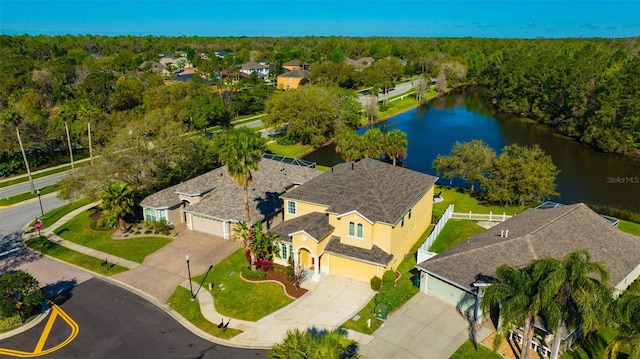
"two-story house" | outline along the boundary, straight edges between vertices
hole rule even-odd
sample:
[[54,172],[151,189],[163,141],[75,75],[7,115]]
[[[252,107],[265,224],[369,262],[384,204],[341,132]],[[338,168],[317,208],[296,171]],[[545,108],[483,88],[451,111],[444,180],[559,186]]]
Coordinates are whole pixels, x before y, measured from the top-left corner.
[[255,72],[256,73],[257,73],[260,78],[266,79],[269,75],[269,66],[255,62],[248,62],[241,65],[241,67],[240,72],[250,75]]
[[281,258],[276,261],[285,265],[289,257],[293,257],[295,263],[313,270],[312,280],[318,281],[322,274],[335,274],[368,282],[373,276],[381,276],[387,270],[397,267],[430,224],[431,220],[435,177],[372,159],[364,159],[359,161],[339,164],[328,171],[281,195],[284,209],[284,222],[272,227],[271,232],[278,234],[281,240],[280,247]]

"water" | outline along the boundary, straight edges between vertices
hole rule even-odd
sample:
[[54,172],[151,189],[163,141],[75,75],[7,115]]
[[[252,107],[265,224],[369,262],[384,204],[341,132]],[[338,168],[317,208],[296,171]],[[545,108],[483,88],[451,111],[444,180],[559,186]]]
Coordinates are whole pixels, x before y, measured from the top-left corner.
[[[557,181],[557,190],[561,196],[554,199],[568,204],[579,202],[607,205],[636,211],[640,211],[640,160],[617,155],[600,153],[574,141],[557,135],[544,126],[508,115],[494,112],[489,103],[479,90],[469,89],[431,101],[420,107],[394,117],[382,123],[376,125],[385,131],[399,129],[408,134],[408,154],[404,162],[407,168],[434,175],[431,163],[438,154],[448,155],[455,141],[464,142],[479,138],[499,153],[503,146],[513,143],[530,146],[537,143],[551,158],[560,171]],[[321,165],[331,166],[343,161],[339,154],[335,154],[335,146],[330,145],[308,155],[303,159],[316,162]],[[453,185],[465,185],[462,181],[456,180]],[[440,180],[439,183],[448,184],[449,180]],[[359,130],[363,133],[367,128]]]

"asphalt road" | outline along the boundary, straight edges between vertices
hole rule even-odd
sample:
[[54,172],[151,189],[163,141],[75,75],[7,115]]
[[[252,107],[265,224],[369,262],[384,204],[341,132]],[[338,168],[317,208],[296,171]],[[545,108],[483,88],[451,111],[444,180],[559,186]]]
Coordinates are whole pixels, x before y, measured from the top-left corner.
[[[263,350],[241,349],[227,347],[209,342],[188,331],[166,313],[145,300],[125,290],[101,280],[94,278],[79,285],[70,291],[60,306],[78,326],[78,334],[69,344],[43,357],[48,358],[61,358],[65,359],[78,358],[159,358],[265,358],[267,352]],[[22,334],[0,341],[0,348],[32,352],[45,328],[46,319],[35,327]],[[42,349],[46,350],[61,343],[71,335],[72,327],[59,317],[54,323]]]
[[[12,196],[19,194],[30,192],[31,188],[29,180],[11,186],[0,188],[0,198],[4,198]],[[34,185],[36,189],[44,188],[45,187],[56,183],[66,176],[69,171],[65,171],[60,173],[54,174],[44,177],[34,179]]]
[[[408,91],[413,88],[412,82],[402,83],[397,85],[394,89],[389,91],[389,97],[395,96]],[[371,95],[359,95],[359,102],[364,106],[365,106],[371,103]],[[378,97],[378,101],[380,101],[385,97],[382,93]]]

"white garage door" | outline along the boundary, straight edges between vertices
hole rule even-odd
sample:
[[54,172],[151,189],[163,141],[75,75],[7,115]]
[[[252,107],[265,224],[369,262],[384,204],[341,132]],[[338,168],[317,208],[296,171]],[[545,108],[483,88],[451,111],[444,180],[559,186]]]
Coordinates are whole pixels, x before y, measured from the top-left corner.
[[473,314],[476,297],[437,278],[428,275],[427,288],[427,294],[437,298],[459,309],[459,310]]
[[211,234],[218,236],[223,237],[223,222],[215,220],[208,218],[192,215],[192,230],[206,233]]

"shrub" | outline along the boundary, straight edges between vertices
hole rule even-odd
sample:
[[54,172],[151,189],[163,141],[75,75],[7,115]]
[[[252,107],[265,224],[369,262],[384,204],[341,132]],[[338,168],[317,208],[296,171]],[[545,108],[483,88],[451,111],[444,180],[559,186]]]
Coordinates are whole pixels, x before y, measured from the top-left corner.
[[413,296],[413,294],[401,288],[395,287],[385,287],[382,291],[378,293],[377,298],[379,302],[387,304],[390,312],[394,310],[407,301]]
[[144,223],[147,229],[152,231],[156,233],[156,234],[169,235],[170,231],[173,229],[173,225],[168,222],[164,219],[162,219],[158,221],[144,221]]
[[384,112],[388,110],[388,105],[384,104],[385,103],[380,103],[379,106],[379,110],[380,112]]
[[396,278],[396,273],[395,271],[391,271],[389,270],[384,273],[382,278],[383,286],[386,289],[394,287],[394,283]]
[[241,270],[242,276],[247,279],[252,280],[261,280],[266,278],[266,272],[260,271],[253,271],[245,267],[242,267]]
[[285,146],[294,145],[298,143],[300,141],[298,137],[294,135],[285,135],[278,137],[276,141],[278,143],[277,144]]
[[293,282],[295,278],[295,269],[293,263],[293,261],[291,257],[289,257],[288,264],[286,268],[286,279],[291,282]]
[[376,276],[373,276],[370,281],[371,289],[375,291],[380,291],[382,284],[382,279]]
[[258,259],[255,264],[256,264],[256,268],[264,272],[270,271],[273,267],[273,266],[272,262],[266,259]]

